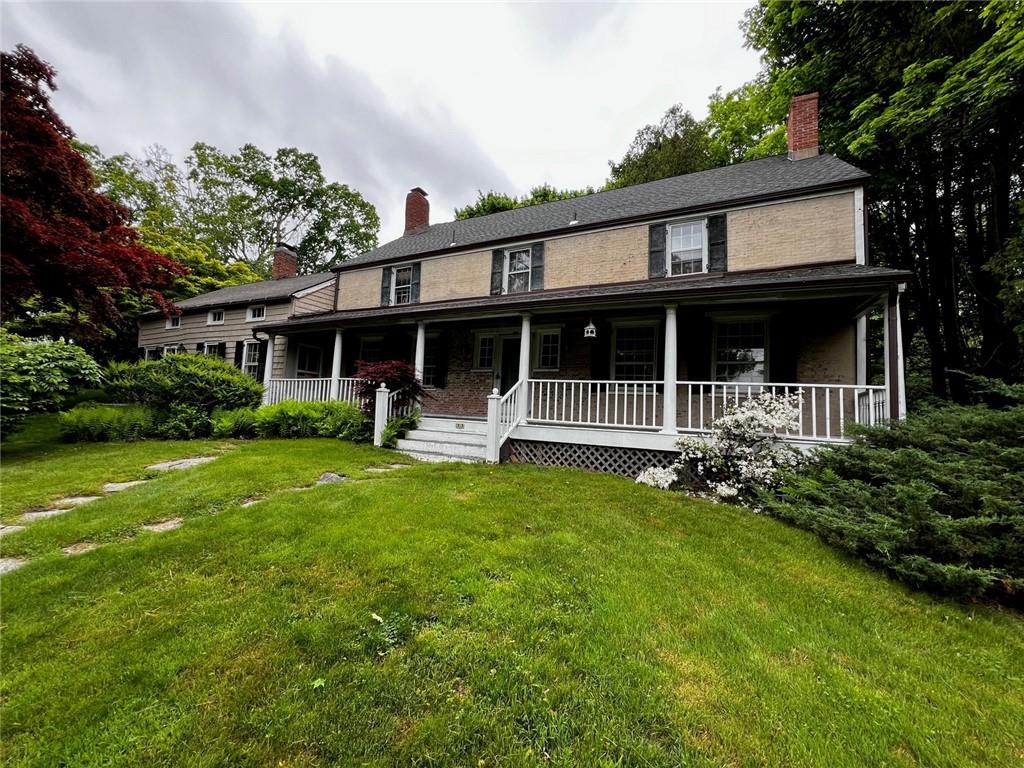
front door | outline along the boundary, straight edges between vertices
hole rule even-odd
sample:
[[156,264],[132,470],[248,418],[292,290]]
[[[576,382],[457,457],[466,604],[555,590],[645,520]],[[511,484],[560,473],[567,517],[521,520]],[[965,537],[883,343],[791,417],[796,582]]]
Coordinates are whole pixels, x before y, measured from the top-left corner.
[[516,337],[506,337],[502,339],[499,378],[497,385],[501,394],[505,394],[519,379],[519,359],[520,339]]

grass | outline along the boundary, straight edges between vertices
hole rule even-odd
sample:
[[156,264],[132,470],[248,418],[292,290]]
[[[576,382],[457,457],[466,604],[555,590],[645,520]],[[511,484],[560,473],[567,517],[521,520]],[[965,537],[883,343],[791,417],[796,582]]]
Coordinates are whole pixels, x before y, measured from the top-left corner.
[[[233,765],[702,766],[1019,765],[1024,758],[1024,622],[1019,615],[984,606],[961,606],[910,592],[777,521],[598,475],[524,466],[415,465],[382,475],[365,468],[395,460],[395,454],[328,440],[234,443],[216,462],[164,476],[2,539],[4,554],[30,557],[31,563],[1,579],[3,762],[8,765]],[[4,515],[63,492],[96,490],[105,480],[126,478],[153,460],[208,452],[215,444],[53,447],[37,423],[35,438],[10,447],[3,466]],[[140,524],[172,516],[187,518],[183,528],[159,535],[140,532]],[[330,469],[354,480],[290,493]],[[89,554],[65,558],[59,548],[82,539],[105,543]],[[267,500],[243,509],[239,502],[255,495]]]

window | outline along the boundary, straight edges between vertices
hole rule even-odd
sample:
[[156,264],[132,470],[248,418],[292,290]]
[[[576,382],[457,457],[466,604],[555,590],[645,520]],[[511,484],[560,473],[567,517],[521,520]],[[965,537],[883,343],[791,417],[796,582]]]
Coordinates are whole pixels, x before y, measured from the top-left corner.
[[219,325],[224,323],[224,309],[209,310],[207,321],[207,325]]
[[530,291],[531,286],[530,282],[531,264],[531,252],[529,248],[508,251],[506,255],[506,281],[505,292],[510,294]]
[[410,266],[393,268],[392,281],[392,290],[391,305],[411,304],[412,300],[412,288],[413,268]]
[[247,321],[250,322],[264,320],[266,316],[266,309],[265,305],[255,305],[247,308]]
[[259,366],[259,356],[260,342],[253,340],[246,340],[244,347],[242,362],[242,371],[254,378],[258,378]]
[[535,368],[539,370],[558,370],[560,363],[560,330],[544,330],[537,333],[537,356],[535,362]]
[[377,336],[367,336],[360,339],[360,352],[357,360],[367,362],[379,362],[383,360],[383,337]]
[[298,345],[296,361],[296,378],[320,378],[322,369],[321,363],[322,357],[322,351],[319,347],[301,344]]
[[177,345],[167,345],[163,346],[161,356],[165,356],[171,354],[175,354],[184,352],[184,346],[175,344]]
[[165,325],[165,329],[175,329],[180,328],[181,324],[181,317],[182,316],[178,315],[167,318]]
[[704,220],[668,225],[668,274],[674,276],[697,273],[706,271],[707,258],[705,228]]
[[638,381],[654,380],[656,376],[657,360],[657,331],[655,325],[625,325],[616,327],[614,332],[613,371],[615,380]]
[[493,368],[495,344],[495,336],[477,336],[477,344],[474,368],[491,370]]
[[144,360],[159,360],[162,355],[160,347],[145,347],[144,350]]
[[217,341],[204,343],[204,354],[210,356],[220,356],[220,348],[221,342]]
[[715,381],[764,383],[766,379],[766,324],[764,320],[749,320],[736,322],[725,322],[716,324],[715,329],[714,360],[713,359]]
[[422,382],[424,386],[435,387],[443,387],[445,383],[441,374],[442,368],[440,359],[441,353],[441,343],[439,337],[427,337],[424,352],[424,362],[422,374]]

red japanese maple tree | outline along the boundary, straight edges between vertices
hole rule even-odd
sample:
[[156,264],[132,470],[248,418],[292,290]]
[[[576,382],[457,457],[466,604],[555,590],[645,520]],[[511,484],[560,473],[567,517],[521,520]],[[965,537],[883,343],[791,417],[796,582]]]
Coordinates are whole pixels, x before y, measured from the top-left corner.
[[4,319],[23,317],[31,313],[71,309],[68,331],[92,337],[120,318],[118,299],[127,291],[150,297],[157,306],[167,312],[171,307],[160,291],[186,271],[180,264],[142,247],[136,232],[127,225],[129,213],[96,190],[95,180],[86,159],[72,146],[73,133],[50,106],[50,92],[56,90],[55,70],[22,44],[12,53],[2,52],[2,85],[0,95],[0,226],[0,263]]

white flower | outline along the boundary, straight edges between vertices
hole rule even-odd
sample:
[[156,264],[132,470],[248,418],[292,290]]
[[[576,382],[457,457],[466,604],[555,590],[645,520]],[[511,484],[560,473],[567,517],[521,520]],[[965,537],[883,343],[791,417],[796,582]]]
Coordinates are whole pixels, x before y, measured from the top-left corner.
[[650,467],[641,472],[636,479],[636,483],[667,490],[677,481],[677,474],[675,469],[671,468]]

